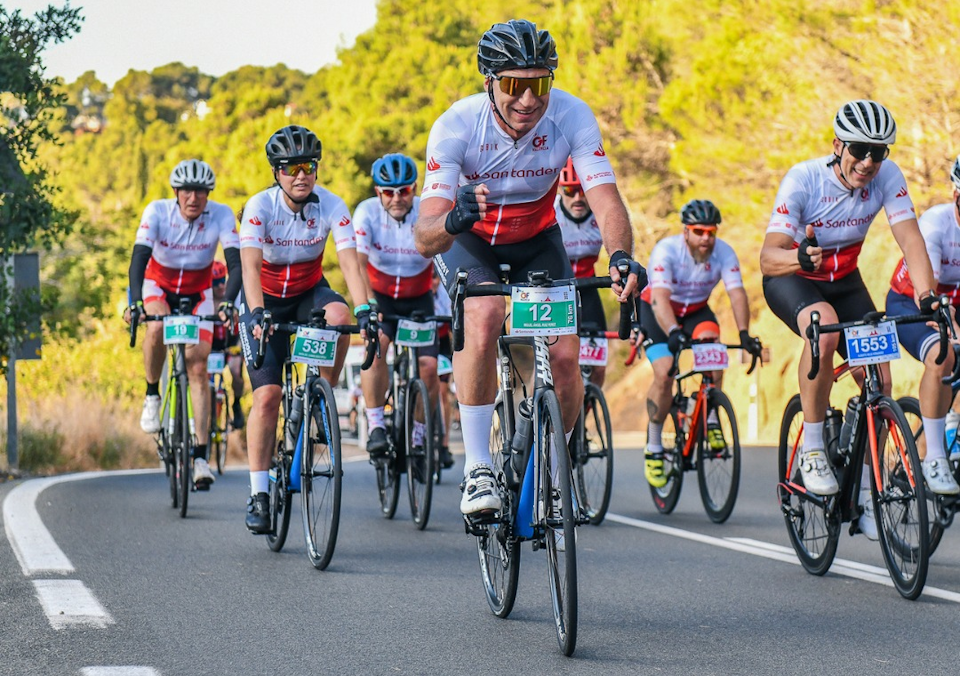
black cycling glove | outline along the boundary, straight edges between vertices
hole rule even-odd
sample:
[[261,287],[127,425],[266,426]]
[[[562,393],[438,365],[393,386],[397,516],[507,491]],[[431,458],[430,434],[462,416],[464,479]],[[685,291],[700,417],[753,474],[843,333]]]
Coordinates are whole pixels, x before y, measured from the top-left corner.
[[762,348],[761,342],[758,338],[750,336],[747,330],[742,330],[739,332],[740,342],[744,349],[751,355],[759,358],[761,356]]
[[372,340],[377,339],[377,335],[379,328],[376,314],[370,309],[365,309],[358,312],[356,316],[358,325],[361,330],[366,332],[368,340]]
[[[643,266],[623,250],[617,250],[611,255],[610,262],[610,268],[617,268],[622,263],[626,263],[628,267],[627,275],[632,274],[636,274],[637,278],[637,287],[638,291],[646,287],[648,279],[646,271]],[[624,277],[622,284],[627,283]]]
[[139,319],[144,313],[144,307],[142,301],[135,301],[129,305],[128,309],[129,309],[131,323],[139,323]]
[[812,239],[806,237],[800,242],[798,252],[798,261],[803,271],[812,272],[815,270],[815,266],[808,252],[808,248],[819,246],[815,235]]
[[262,326],[264,315],[264,308],[258,307],[251,310],[247,320],[247,326],[251,333],[256,326]]
[[677,354],[682,348],[687,346],[690,344],[690,340],[680,327],[675,327],[669,334],[667,343],[670,350],[673,354]]
[[477,200],[476,185],[463,185],[458,187],[453,208],[447,215],[444,228],[447,232],[454,236],[468,231],[481,219],[480,206]]
[[933,306],[935,304],[940,300],[939,296],[933,292],[929,292],[926,296],[920,299],[919,308],[922,314],[929,315],[935,314],[936,310]]

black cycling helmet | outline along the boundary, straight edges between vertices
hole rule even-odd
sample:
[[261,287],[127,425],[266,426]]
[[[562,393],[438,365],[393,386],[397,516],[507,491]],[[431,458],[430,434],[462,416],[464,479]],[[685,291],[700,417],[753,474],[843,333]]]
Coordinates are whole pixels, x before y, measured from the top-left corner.
[[397,153],[392,153],[383,156],[375,161],[372,166],[372,175],[375,185],[382,187],[399,187],[411,185],[417,180],[418,174],[416,165],[410,157]]
[[721,223],[721,215],[719,210],[710,200],[692,200],[684,205],[681,210],[681,220],[684,225],[717,225]]
[[538,30],[535,24],[527,20],[515,19],[507,22],[494,24],[481,38],[478,44],[478,66],[480,73],[486,76],[493,76],[502,71],[513,69],[547,68],[552,72],[557,68],[558,59],[555,41],[547,30]]
[[268,160],[273,167],[296,162],[314,160],[319,161],[321,157],[321,142],[314,133],[307,128],[295,125],[289,125],[278,130],[272,135],[266,144],[265,149]]

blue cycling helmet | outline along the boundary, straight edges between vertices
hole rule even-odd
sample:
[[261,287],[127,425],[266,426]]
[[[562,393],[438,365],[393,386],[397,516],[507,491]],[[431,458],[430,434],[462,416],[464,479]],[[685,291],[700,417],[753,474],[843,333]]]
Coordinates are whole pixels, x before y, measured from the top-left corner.
[[382,187],[399,187],[413,184],[417,180],[418,172],[415,162],[409,157],[398,153],[390,153],[374,161],[372,168],[372,175],[375,185]]

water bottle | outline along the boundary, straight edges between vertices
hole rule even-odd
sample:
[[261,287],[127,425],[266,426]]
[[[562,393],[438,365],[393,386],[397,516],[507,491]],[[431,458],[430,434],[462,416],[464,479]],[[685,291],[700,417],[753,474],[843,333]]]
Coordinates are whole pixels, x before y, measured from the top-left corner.
[[853,396],[848,402],[840,433],[838,452],[847,456],[851,449],[852,437],[857,425],[858,419],[859,396]]
[[840,445],[840,438],[842,433],[843,415],[840,411],[832,407],[828,407],[826,414],[824,425],[824,439],[825,449],[830,460],[835,467],[843,464],[843,460],[839,451]]
[[294,396],[285,427],[285,444],[286,448],[290,453],[295,450],[297,441],[299,434],[300,423],[303,415],[303,385],[297,387]]
[[511,476],[507,479],[512,479],[522,473],[523,469],[520,465],[523,460],[524,453],[531,447],[533,420],[532,399],[526,398],[519,403],[514,436],[511,441],[512,458],[510,463],[513,471]]
[[680,408],[683,414],[681,417],[682,422],[681,426],[684,433],[685,434],[689,433],[692,419],[696,406],[697,399],[696,396],[686,397]]
[[951,410],[946,414],[945,439],[946,444],[945,449],[951,460],[956,459],[957,456],[960,456],[960,442],[956,441],[958,426],[960,423],[960,413]]

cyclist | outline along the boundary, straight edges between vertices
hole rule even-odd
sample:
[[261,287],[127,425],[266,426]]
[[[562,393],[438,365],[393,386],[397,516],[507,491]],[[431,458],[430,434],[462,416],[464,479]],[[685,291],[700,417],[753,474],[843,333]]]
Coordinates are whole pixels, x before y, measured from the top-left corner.
[[[212,351],[225,352],[227,359],[227,364],[232,376],[232,383],[233,401],[232,408],[233,418],[232,425],[234,429],[243,429],[245,420],[240,401],[244,392],[244,383],[242,369],[242,361],[239,351],[239,331],[228,323],[215,326],[213,332]],[[218,305],[226,301],[226,282],[227,270],[225,265],[219,261],[215,261],[212,270],[212,288],[214,303]]]
[[[232,212],[227,206],[209,200],[208,196],[215,186],[215,175],[208,163],[195,159],[188,159],[176,164],[169,181],[176,197],[153,201],[145,208],[134,244],[129,271],[131,303],[124,317],[129,324],[134,314],[167,315],[183,298],[190,299],[193,314],[210,315],[215,311],[211,285],[211,271],[218,244],[223,248],[229,271],[228,287],[235,296],[241,284],[241,271],[238,235]],[[212,322],[200,322],[200,343],[186,347],[187,372],[190,384],[197,438],[203,441],[194,447],[193,479],[198,489],[208,489],[215,479],[206,460],[209,407],[206,364],[212,341]],[[141,429],[152,434],[160,430],[160,401],[159,384],[165,357],[162,322],[147,323],[143,347],[146,381],[146,394],[141,417]],[[220,302],[222,319],[233,314],[232,303]]]
[[[384,314],[407,315],[418,312],[425,316],[433,315],[434,307],[431,290],[432,262],[417,251],[413,236],[413,225],[417,217],[420,198],[415,194],[418,175],[417,167],[411,157],[393,152],[374,161],[371,172],[377,195],[361,202],[354,211],[354,226],[357,242],[357,255],[361,269],[365,271],[372,294],[371,304]],[[384,406],[390,378],[386,358],[389,345],[396,337],[397,325],[396,321],[380,321],[381,354],[361,376],[369,431],[367,449],[371,457],[382,456],[390,448],[385,427]],[[437,342],[430,346],[419,348],[420,376],[426,385],[431,402],[436,403],[439,387],[437,372]],[[413,444],[422,443],[424,424],[416,421],[413,432]]]
[[[629,219],[593,113],[585,103],[562,90],[551,91],[558,60],[554,38],[527,20],[514,20],[493,25],[478,42],[478,64],[486,91],[458,101],[434,123],[427,145],[427,170],[415,234],[418,249],[425,255],[434,255],[436,268],[449,292],[459,267],[467,271],[472,284],[498,281],[500,263],[510,264],[512,281],[526,281],[528,270],[547,270],[552,280],[573,278],[553,207],[559,174],[570,155],[580,176],[611,255],[611,267],[625,261],[631,268],[628,280],[621,280],[615,266],[611,270],[620,302],[632,297],[643,268],[631,258],[633,239]],[[491,466],[489,442],[497,383],[496,345],[505,313],[505,300],[499,297],[473,297],[465,302],[465,348],[455,356],[454,365],[466,459],[461,510],[465,515],[500,509],[501,503]],[[584,391],[578,365],[579,343],[576,334],[559,338],[551,347],[555,383],[569,436],[578,415]]]
[[[858,320],[875,308],[856,263],[866,232],[882,206],[892,231],[910,269],[919,309],[932,313],[936,306],[933,275],[903,174],[895,162],[885,161],[896,138],[896,124],[888,108],[868,99],[845,102],[834,118],[833,154],[805,161],[791,168],[781,183],[760,254],[764,294],[772,311],[796,334],[804,337],[813,311],[819,312],[823,323]],[[821,367],[816,380],[807,379],[812,357],[806,340],[799,364],[799,387],[804,416],[804,440],[800,466],[804,486],[815,495],[835,495],[840,489],[824,452],[823,423],[833,381],[833,353],[846,357],[846,349],[834,332],[820,337]],[[864,466],[859,503],[864,509],[859,528],[873,540],[877,536],[869,485],[868,468]],[[889,365],[883,364],[884,392],[890,394]]]
[[[449,449],[449,434],[453,413],[451,383],[452,357],[453,357],[451,330],[449,324],[444,323],[438,327],[438,358],[439,392],[443,425],[439,456],[443,469],[450,469],[454,464],[454,458]],[[432,288],[435,316],[451,316],[452,311],[451,300],[446,290],[440,283],[440,279],[434,268],[432,279]],[[446,373],[440,367],[440,360],[441,356],[446,362]]]
[[[897,329],[900,342],[910,354],[924,365],[919,394],[923,426],[926,436],[926,452],[923,464],[923,473],[928,487],[935,493],[949,495],[960,493],[960,487],[954,477],[944,446],[945,418],[953,400],[952,387],[941,380],[951,374],[954,366],[954,352],[950,350],[942,365],[936,365],[938,330],[923,324],[898,324]],[[960,305],[960,259],[954,254],[960,247],[960,156],[952,165],[953,201],[931,207],[919,218],[919,226],[937,285],[935,292],[949,296],[954,306]],[[891,314],[914,314],[918,313],[913,284],[905,262],[902,258],[891,279],[891,288],[887,296],[887,312]]]
[[[247,503],[246,527],[254,533],[268,533],[271,527],[268,472],[276,437],[281,397],[282,368],[289,351],[289,333],[273,332],[261,368],[252,369],[265,311],[271,311],[274,322],[308,322],[312,309],[324,308],[327,322],[336,325],[349,323],[351,312],[343,298],[331,289],[323,277],[322,262],[325,241],[332,234],[340,266],[355,306],[353,312],[363,330],[372,322],[366,287],[358,265],[354,232],[349,211],[341,198],[317,184],[317,171],[321,156],[321,143],[312,130],[291,124],[276,131],[264,146],[276,185],[251,197],[245,207],[239,233],[245,281],[239,305],[243,326],[239,334],[253,393],[253,403],[247,423],[247,439],[250,468],[251,496]],[[334,368],[321,368],[321,373],[330,383],[336,383],[349,345],[349,336],[340,336]]]
[[[644,327],[648,343],[646,353],[653,370],[653,378],[645,400],[648,416],[648,440],[645,457],[645,476],[651,485],[659,488],[666,484],[668,477],[664,471],[662,428],[671,406],[673,355],[692,340],[718,340],[720,332],[716,316],[707,303],[713,288],[722,280],[731,304],[741,343],[750,354],[760,356],[761,342],[749,334],[750,313],[747,295],[743,286],[738,257],[730,245],[716,237],[722,214],[711,201],[696,199],[685,204],[680,211],[683,233],[662,239],[653,248],[648,266],[651,281],[641,294],[640,324]],[[707,419],[707,440],[713,450],[721,450],[726,446],[716,411],[710,410]],[[713,374],[718,388],[722,385],[722,370]]]
[[[603,242],[599,227],[587,201],[579,178],[573,165],[572,158],[568,159],[559,176],[559,190],[554,204],[554,208],[566,252],[576,278],[595,277],[595,267]],[[606,320],[598,289],[584,289],[580,292],[581,316],[582,322],[602,329],[606,329]],[[597,365],[592,367],[590,380],[601,388],[604,382],[606,367]]]

